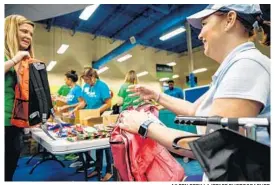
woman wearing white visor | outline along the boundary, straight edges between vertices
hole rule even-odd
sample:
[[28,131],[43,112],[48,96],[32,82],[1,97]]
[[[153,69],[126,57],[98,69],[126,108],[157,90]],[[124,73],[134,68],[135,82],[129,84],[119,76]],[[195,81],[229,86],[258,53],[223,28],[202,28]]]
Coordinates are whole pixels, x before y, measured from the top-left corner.
[[[187,19],[192,26],[201,30],[199,38],[204,43],[204,54],[220,64],[219,68],[212,77],[212,81],[211,86],[207,93],[193,103],[178,99],[156,91],[150,87],[140,85],[132,86],[129,90],[142,99],[153,99],[168,109],[174,112],[178,115],[193,116],[209,116],[234,117],[270,117],[270,59],[259,51],[251,40],[254,35],[254,25],[256,25],[264,30],[264,40],[260,42],[266,45],[270,45],[270,22],[264,21],[261,16],[262,13],[259,5],[251,4],[223,4],[221,5],[210,5],[205,9],[187,18]],[[156,140],[167,148],[176,153],[176,150],[172,149],[172,141],[177,137],[187,135],[188,133],[181,131],[171,129],[152,122],[148,127],[148,131],[146,136]],[[121,128],[134,133],[138,133],[140,126],[148,119],[146,114],[139,112],[135,112],[124,116],[123,124],[119,124]],[[269,137],[266,130],[261,130],[262,135],[258,134],[258,140],[265,144],[269,144]]]

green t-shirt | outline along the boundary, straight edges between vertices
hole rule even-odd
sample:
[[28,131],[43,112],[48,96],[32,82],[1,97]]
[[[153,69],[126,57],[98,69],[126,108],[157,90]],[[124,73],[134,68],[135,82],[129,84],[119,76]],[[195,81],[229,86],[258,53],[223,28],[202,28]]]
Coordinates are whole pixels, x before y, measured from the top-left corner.
[[[11,126],[11,124],[10,122],[13,109],[14,103],[15,90],[15,86],[17,81],[16,73],[13,67],[6,73],[5,74],[5,102],[5,126]],[[5,62],[9,60],[5,57],[4,60]]]
[[137,106],[141,103],[140,102],[136,102],[134,103],[133,101],[139,98],[137,97],[131,97],[127,96],[132,93],[131,92],[127,92],[128,86],[133,84],[126,83],[122,85],[118,93],[118,97],[119,96],[123,98],[123,101],[122,110],[124,110],[130,106]]
[[65,85],[64,85],[62,86],[61,86],[57,93],[58,93],[59,96],[67,96],[67,95],[70,91],[71,88],[69,86]]

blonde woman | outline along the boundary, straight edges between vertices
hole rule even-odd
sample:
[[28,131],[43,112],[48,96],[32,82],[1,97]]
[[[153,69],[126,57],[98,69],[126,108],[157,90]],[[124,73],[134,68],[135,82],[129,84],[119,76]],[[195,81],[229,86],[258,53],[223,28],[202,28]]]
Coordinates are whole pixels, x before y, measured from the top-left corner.
[[11,125],[10,121],[12,113],[14,103],[15,89],[15,85],[17,81],[15,69],[24,57],[34,57],[34,53],[33,48],[32,41],[34,29],[34,23],[22,16],[18,15],[11,15],[5,18],[5,47],[4,51],[5,73],[5,181],[12,181],[13,175],[15,171],[20,154],[20,134],[22,133],[22,129]]
[[138,78],[136,72],[133,70],[129,70],[131,71],[128,71],[125,77],[125,81],[123,85],[121,86],[119,91],[118,94],[119,97],[118,104],[121,105],[121,110],[124,110],[131,106],[136,106],[140,104],[140,102],[136,102],[135,100],[139,98],[137,97],[131,97],[129,96],[130,92],[127,92],[128,86],[133,85],[139,84],[138,83]]

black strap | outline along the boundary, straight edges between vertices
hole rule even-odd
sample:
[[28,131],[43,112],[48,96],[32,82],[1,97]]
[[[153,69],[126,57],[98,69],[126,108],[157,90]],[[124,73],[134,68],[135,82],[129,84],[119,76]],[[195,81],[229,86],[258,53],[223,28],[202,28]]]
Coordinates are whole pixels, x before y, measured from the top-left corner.
[[[31,83],[34,88],[34,91],[37,97],[39,108],[39,114],[42,119],[42,114],[45,112],[47,101],[44,105],[43,101],[44,97],[45,99],[45,95],[43,93],[43,89],[41,92],[42,87],[41,86],[41,81],[40,76],[38,72],[33,65],[34,64],[30,64],[29,68],[30,80]],[[44,124],[43,119],[42,120],[42,124]],[[38,81],[40,81],[40,85],[39,83]]]
[[188,135],[190,136],[186,136],[178,137],[173,140],[172,147],[177,150],[180,149],[189,150],[187,149],[182,147],[178,145],[178,142],[183,139],[192,138],[198,137],[196,138],[198,138],[202,136],[203,135]]

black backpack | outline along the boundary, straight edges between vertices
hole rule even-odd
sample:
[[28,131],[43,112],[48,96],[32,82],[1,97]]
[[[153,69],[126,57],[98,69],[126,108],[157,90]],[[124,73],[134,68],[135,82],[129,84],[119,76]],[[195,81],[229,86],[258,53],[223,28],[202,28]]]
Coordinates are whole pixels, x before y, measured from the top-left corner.
[[42,122],[41,127],[48,136],[54,139],[48,132],[45,124],[51,115],[55,116],[52,103],[49,85],[46,68],[46,65],[42,62],[37,60],[31,59],[26,59],[28,60],[21,61],[17,70],[16,69],[18,82],[15,87],[15,96],[14,107],[11,122],[14,126],[24,128],[36,125]]

